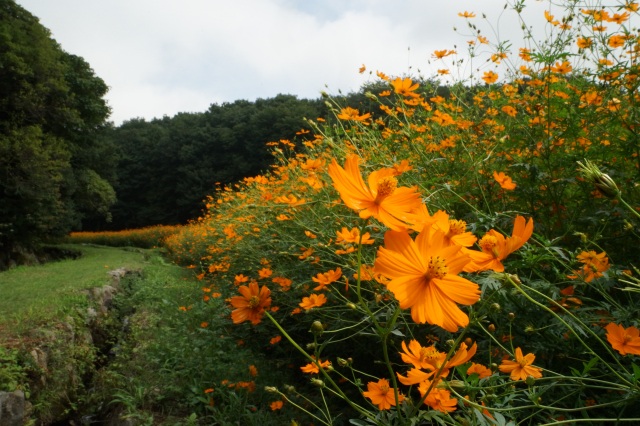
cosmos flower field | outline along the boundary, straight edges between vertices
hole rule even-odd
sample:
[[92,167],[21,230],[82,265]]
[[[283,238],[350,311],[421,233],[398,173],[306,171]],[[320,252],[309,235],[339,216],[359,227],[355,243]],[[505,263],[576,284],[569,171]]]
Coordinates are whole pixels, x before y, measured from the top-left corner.
[[548,40],[492,41],[475,29],[476,13],[460,12],[461,19],[469,23],[468,53],[482,59],[483,67],[446,86],[439,81],[459,72],[458,50],[433,51],[434,78],[384,75],[384,71],[360,69],[369,76],[368,109],[348,107],[326,94],[334,119],[308,119],[315,132],[300,132],[299,140],[271,142],[275,165],[272,170],[234,185],[218,187],[208,201],[206,214],[164,239],[172,260],[194,270],[203,287],[202,310],[215,299],[224,302],[209,313],[226,321],[225,331],[244,347],[267,356],[272,367],[286,371],[281,382],[253,374],[241,388],[218,384],[205,393],[211,405],[219,392],[246,392],[249,398],[291,418],[301,415],[314,424],[508,424],[555,424],[640,422],[639,245],[640,203],[640,97],[639,36],[632,23],[638,19],[638,3],[567,2],[542,16]]

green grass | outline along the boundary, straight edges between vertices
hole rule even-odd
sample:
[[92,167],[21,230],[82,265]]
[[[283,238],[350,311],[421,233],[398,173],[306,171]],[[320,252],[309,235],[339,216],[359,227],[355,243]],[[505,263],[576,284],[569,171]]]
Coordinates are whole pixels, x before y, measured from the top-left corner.
[[60,312],[71,308],[79,303],[86,303],[86,296],[82,295],[82,290],[110,283],[107,272],[118,268],[139,269],[148,262],[150,250],[96,246],[66,245],[65,248],[80,250],[83,256],[75,260],[71,259],[48,263],[36,266],[21,266],[0,273],[0,326],[6,326],[13,323],[37,323],[45,321]]

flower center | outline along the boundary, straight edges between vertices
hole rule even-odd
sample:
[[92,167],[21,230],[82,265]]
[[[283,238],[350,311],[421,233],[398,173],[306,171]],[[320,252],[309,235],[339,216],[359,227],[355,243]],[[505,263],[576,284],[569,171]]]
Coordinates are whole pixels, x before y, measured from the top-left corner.
[[258,296],[252,296],[249,300],[249,307],[252,309],[254,309],[260,305],[260,300]]
[[423,361],[432,361],[436,360],[439,356],[439,354],[432,345],[429,347],[424,347],[420,349],[420,360]]
[[382,178],[378,182],[376,199],[376,203],[379,203],[392,194],[396,190],[398,182],[396,178],[392,176]]
[[379,387],[382,394],[386,394],[388,393],[390,389],[388,385],[384,384],[380,385]]
[[441,279],[445,277],[448,272],[448,268],[446,264],[445,260],[438,256],[434,256],[429,259],[428,268],[425,277],[429,280],[436,278]]
[[457,235],[462,234],[466,231],[466,226],[467,226],[466,222],[462,220],[450,219],[449,222],[449,236],[453,236]]
[[483,252],[491,254],[495,257],[499,257],[496,247],[497,245],[497,238],[491,235],[487,234],[488,235],[483,236],[478,243],[481,248]]

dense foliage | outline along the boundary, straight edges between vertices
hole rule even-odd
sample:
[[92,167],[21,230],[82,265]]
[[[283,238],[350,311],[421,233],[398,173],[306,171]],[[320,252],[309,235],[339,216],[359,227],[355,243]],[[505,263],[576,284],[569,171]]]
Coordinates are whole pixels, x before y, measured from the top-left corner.
[[[380,108],[376,115],[329,98],[337,125],[310,119],[314,134],[302,135],[304,150],[285,140],[272,149],[278,162],[269,173],[245,179],[242,184],[222,186],[208,204],[208,213],[165,241],[175,260],[197,270],[203,283],[203,306],[212,298],[226,298],[233,335],[262,355],[267,350],[275,366],[299,377],[293,382],[256,381],[257,390],[266,385],[273,398],[273,408],[321,424],[508,424],[534,424],[611,419],[639,420],[640,337],[638,333],[638,233],[640,197],[638,190],[638,40],[629,21],[637,18],[638,4],[629,2],[612,8],[569,2],[561,18],[545,12],[549,40],[534,43],[526,36],[522,47],[503,42],[492,43],[471,26],[471,55],[480,44],[491,50],[486,67],[442,93],[437,85],[407,76],[390,77],[380,72],[370,74],[381,87],[366,96]],[[457,53],[451,49],[433,52],[442,76],[452,72],[443,60]],[[209,397],[225,400],[226,390],[220,385]],[[525,3],[517,2],[512,10],[518,17]]]
[[98,143],[97,135],[104,125],[110,111],[104,100],[108,88],[83,59],[63,51],[37,19],[12,0],[2,0],[0,7],[0,265],[20,246],[28,246],[49,236],[63,235],[73,228],[78,227],[84,218],[96,215],[108,217],[110,207],[115,201],[115,193],[108,179],[114,165],[112,151],[109,147]]
[[119,154],[117,192],[118,200],[113,209],[113,220],[110,224],[101,223],[89,224],[88,229],[108,226],[111,230],[153,225],[185,223],[201,213],[205,197],[213,191],[218,184],[228,184],[267,169],[273,160],[266,145],[268,141],[294,138],[297,133],[310,131],[304,121],[305,116],[314,118],[325,114],[322,101],[299,99],[291,95],[279,95],[273,98],[211,105],[205,113],[181,113],[175,116],[147,121],[143,119],[130,120],[106,133],[104,137],[111,144],[115,145]]

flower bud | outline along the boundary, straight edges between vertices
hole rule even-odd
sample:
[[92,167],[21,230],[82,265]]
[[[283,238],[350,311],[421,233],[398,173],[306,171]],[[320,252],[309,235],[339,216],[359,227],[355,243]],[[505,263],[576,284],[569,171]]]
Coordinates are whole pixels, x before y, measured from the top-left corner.
[[489,324],[488,328],[487,326],[488,331],[492,333],[495,332],[496,328],[497,327],[493,324]]
[[509,321],[513,321],[515,318],[515,314],[513,312],[509,312],[508,315],[508,317]]
[[310,331],[315,335],[320,335],[323,333],[324,329],[324,328],[321,322],[317,320],[312,323]]
[[501,305],[497,303],[494,303],[490,305],[490,309],[494,311],[499,312],[501,311]]
[[265,386],[264,391],[270,393],[279,393],[278,389],[276,387],[270,386]]
[[535,384],[535,378],[532,376],[530,375],[526,378],[525,383],[529,386],[531,386]]
[[591,181],[599,192],[606,197],[612,199],[618,198],[621,193],[614,180],[608,175],[604,173],[595,165],[587,160],[585,160],[584,164],[577,162],[580,167],[579,171],[587,180]]
[[312,379],[311,380],[311,384],[316,387],[323,388],[325,385],[323,380],[314,378]]
[[357,308],[355,304],[350,302],[346,304],[347,307],[353,310],[355,310]]
[[341,367],[347,367],[349,365],[348,361],[342,358],[338,357],[337,360],[338,365]]

